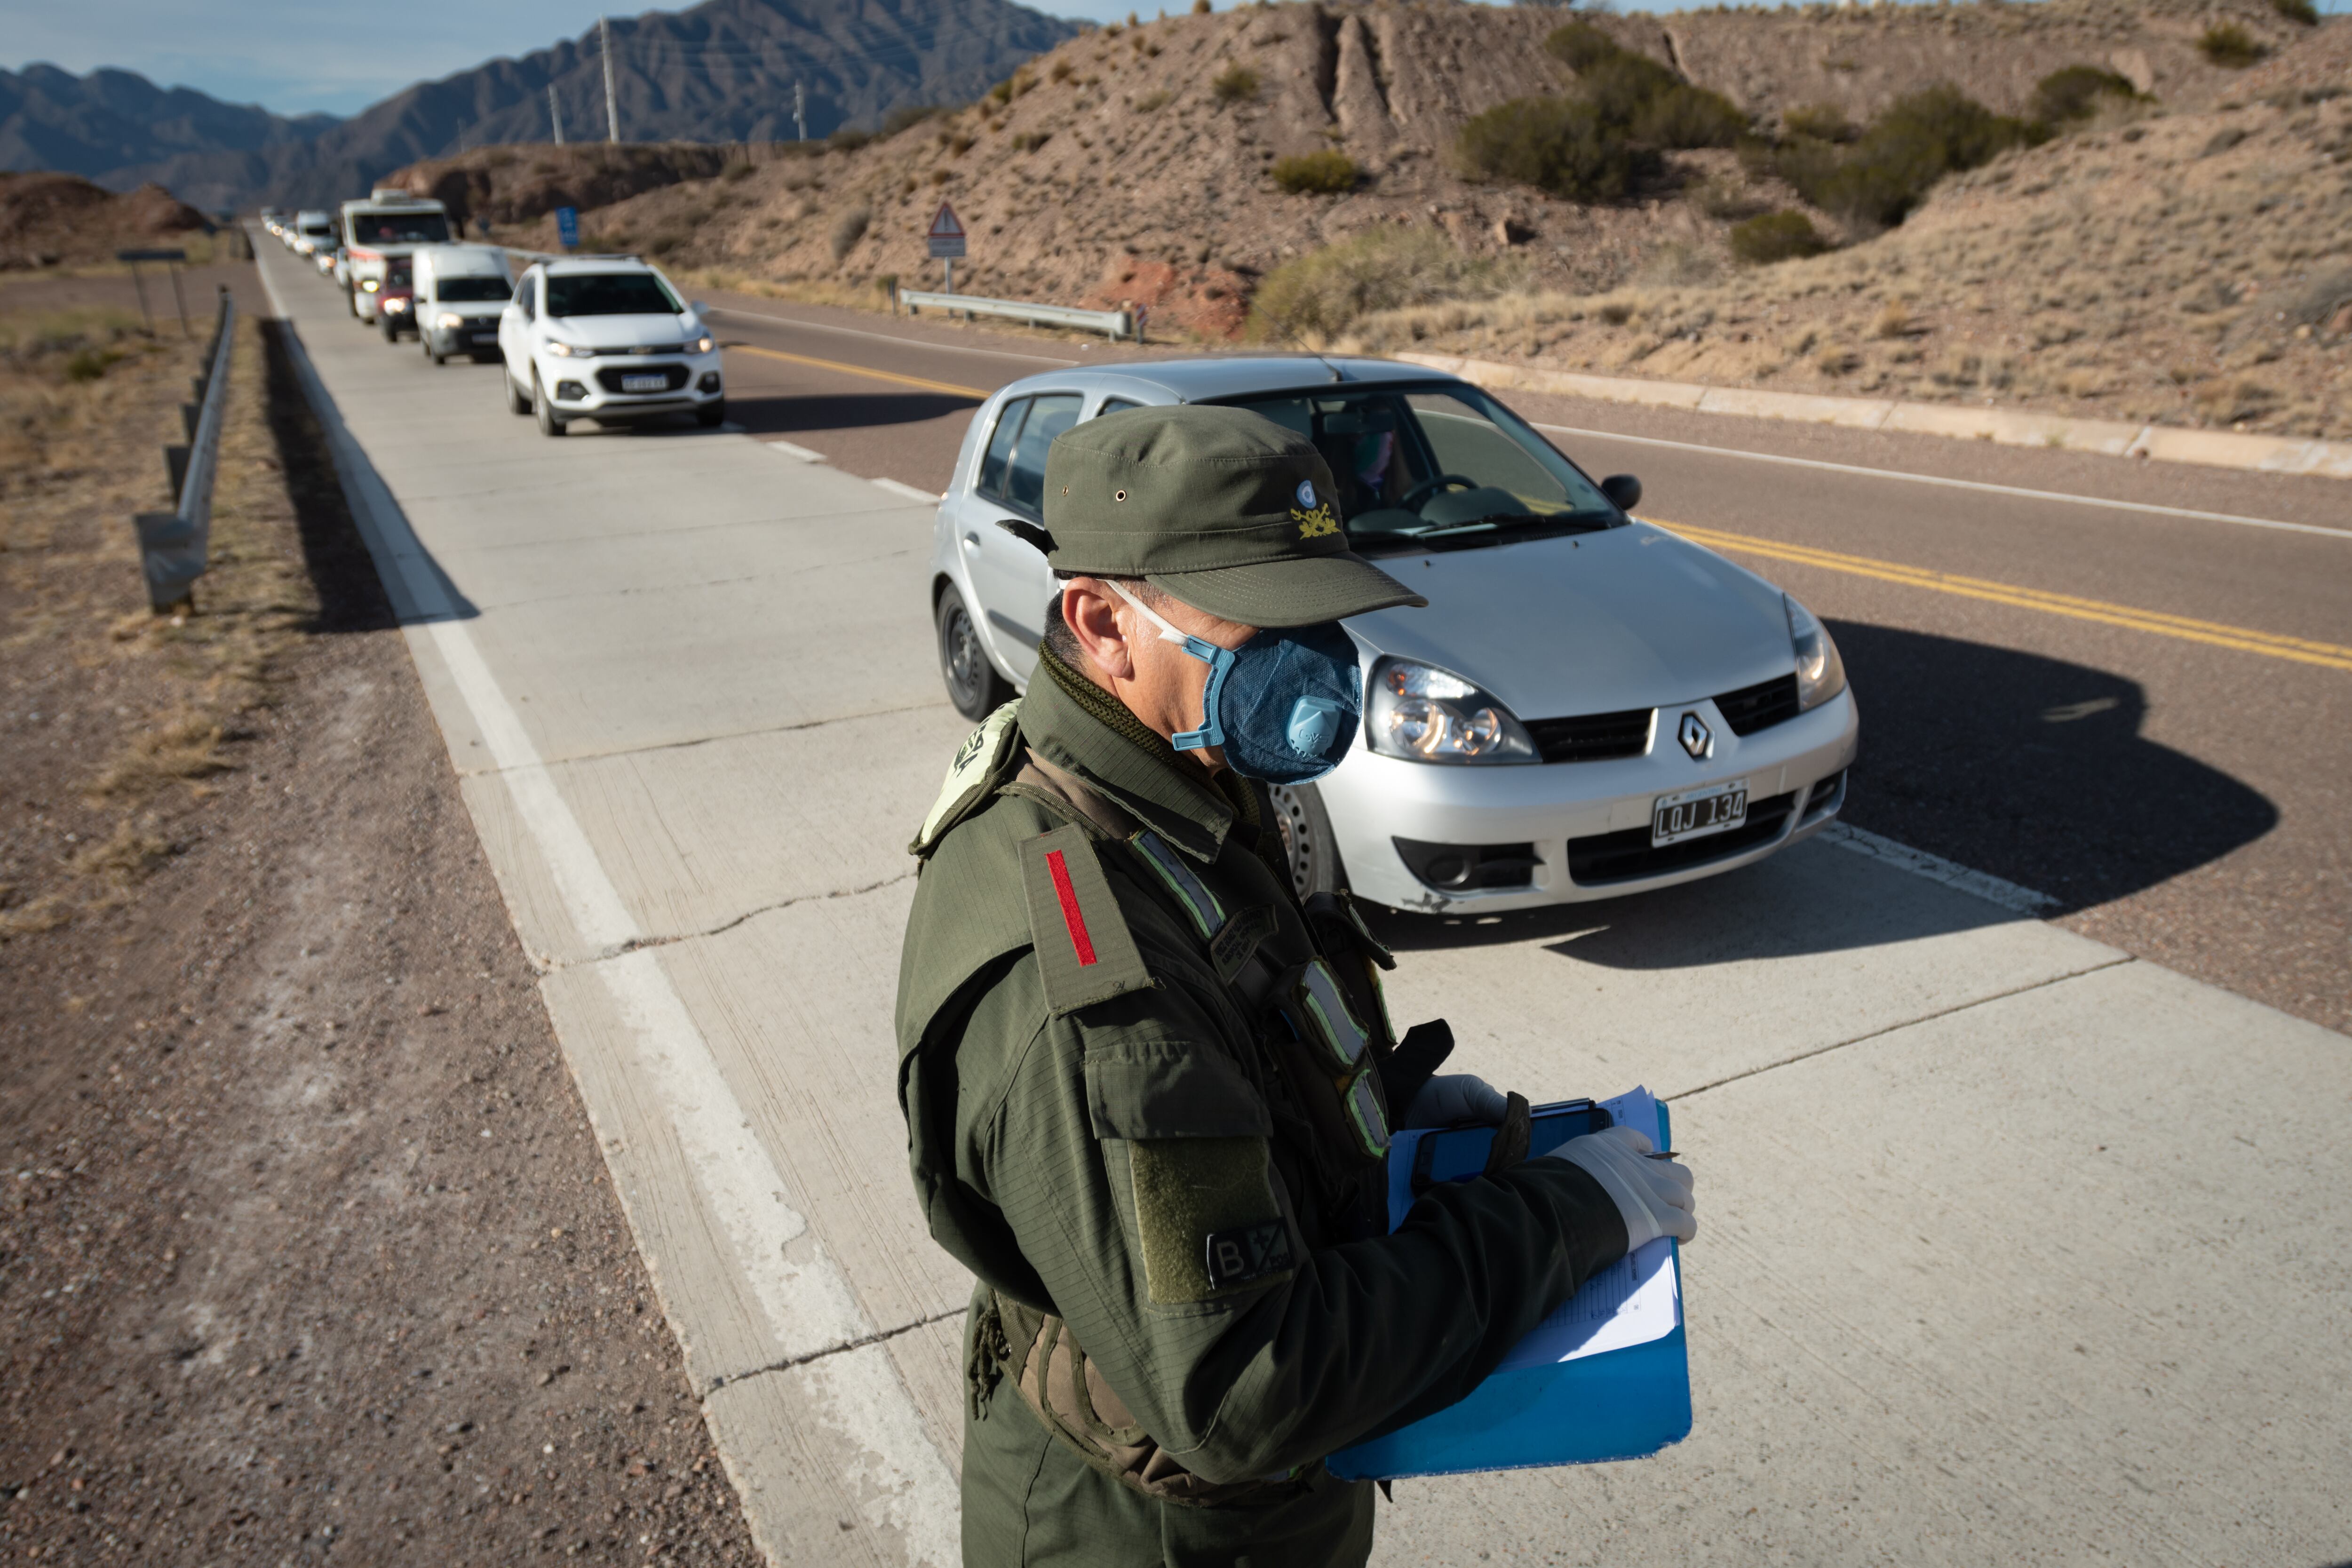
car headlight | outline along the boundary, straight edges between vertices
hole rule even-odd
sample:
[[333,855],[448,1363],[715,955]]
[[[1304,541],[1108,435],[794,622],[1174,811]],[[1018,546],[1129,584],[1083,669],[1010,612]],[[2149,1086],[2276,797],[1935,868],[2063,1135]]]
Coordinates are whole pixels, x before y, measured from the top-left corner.
[[697,354],[709,353],[715,345],[715,340],[710,334],[705,333],[695,341],[692,346],[692,352]]
[[573,357],[578,351],[572,345],[564,342],[550,339],[544,344],[547,353],[557,357]]
[[361,286],[365,291],[375,292],[379,287],[378,281],[373,279],[365,279],[362,281]]
[[464,326],[465,318],[457,313],[445,311],[436,317],[436,324],[437,328],[444,330],[454,330]]
[[388,297],[383,302],[383,308],[389,312],[404,312],[410,309],[411,302],[408,299],[397,297]]
[[1423,762],[1463,763],[1512,763],[1538,762],[1538,752],[1524,727],[1506,707],[1478,687],[1444,670],[1402,659],[1383,659],[1374,669],[1370,690],[1368,736],[1372,750],[1382,754]]
[[1846,676],[1836,644],[1821,622],[1798,601],[1784,594],[1788,622],[1796,659],[1800,710],[1808,710],[1837,696],[1847,685]]

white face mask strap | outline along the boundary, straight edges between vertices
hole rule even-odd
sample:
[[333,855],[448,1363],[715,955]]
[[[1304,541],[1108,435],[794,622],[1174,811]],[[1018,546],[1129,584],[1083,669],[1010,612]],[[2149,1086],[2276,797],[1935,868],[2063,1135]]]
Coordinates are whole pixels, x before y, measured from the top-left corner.
[[1225,651],[1202,638],[1185,634],[1116,581],[1109,579],[1100,579],[1139,613],[1149,619],[1158,629],[1160,639],[1179,645],[1193,657],[1206,663],[1215,664],[1217,655]]

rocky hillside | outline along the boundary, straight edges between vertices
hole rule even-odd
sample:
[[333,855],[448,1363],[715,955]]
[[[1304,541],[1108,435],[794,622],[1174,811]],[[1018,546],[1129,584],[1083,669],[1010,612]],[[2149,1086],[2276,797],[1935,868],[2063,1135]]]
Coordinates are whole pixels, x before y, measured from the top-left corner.
[[[623,135],[633,141],[733,142],[793,137],[793,83],[805,87],[809,134],[821,138],[845,123],[878,124],[895,108],[969,100],[1026,58],[1076,36],[1080,27],[1006,0],[835,0],[813,8],[784,0],[709,0],[689,9],[612,18],[613,62]],[[472,146],[551,140],[548,89],[552,86],[568,140],[596,141],[607,134],[600,36],[593,27],[576,39],[411,87],[315,135],[263,145],[226,144],[90,173],[113,186],[156,179],[207,209],[269,202],[283,207],[326,205],[359,194],[398,167]]]
[[[1364,324],[1366,343],[1515,354],[1659,375],[1998,398],[2314,429],[2340,420],[2318,385],[2284,376],[2271,394],[2234,400],[2226,359],[2265,351],[2206,343],[2201,333],[2298,280],[2316,287],[2347,231],[2337,126],[2348,105],[2325,95],[2345,74],[2321,58],[2352,23],[2305,28],[2256,0],[2110,0],[1699,12],[1595,18],[1619,42],[1725,95],[1767,135],[1799,108],[1865,121],[1902,95],[1948,81],[1999,112],[2027,113],[2041,79],[2078,64],[2118,74],[2145,100],[1939,188],[1927,207],[1892,233],[1810,207],[1768,163],[1725,148],[1673,153],[1623,200],[1580,204],[1522,185],[1465,178],[1453,153],[1463,123],[1505,100],[1576,90],[1576,77],[1541,47],[1559,13],[1423,3],[1268,5],[1102,30],[1034,61],[980,103],[852,152],[773,160],[636,195],[586,215],[596,244],[643,249],[723,281],[873,298],[876,279],[937,279],[920,237],[940,200],[951,200],[972,235],[956,282],[972,293],[1151,308],[1155,329],[1235,336],[1262,279],[1286,262],[1370,233],[1442,234],[1464,292],[1499,297]],[[1732,261],[1726,235],[1741,219],[1775,208],[1804,212],[1839,249],[1825,258],[1751,269]],[[1338,153],[1357,173],[1339,194],[1286,194],[1273,177],[1286,159]],[[2272,58],[2246,72],[2209,61],[2198,40],[2216,22],[2231,22]],[[2207,309],[2175,302],[2219,269],[2232,294]],[[1744,321],[1733,334],[1696,322],[1708,310]],[[544,220],[511,237],[517,244],[551,243]]]
[[280,117],[257,106],[228,104],[185,87],[163,88],[133,72],[101,68],[79,77],[52,66],[34,64],[16,73],[0,70],[0,170],[59,172],[79,174],[125,191],[139,181],[110,179],[117,172],[161,163],[191,153],[253,153],[305,142],[337,123],[331,115]]
[[118,247],[176,244],[184,235],[211,228],[205,217],[159,186],[149,185],[123,194],[111,193],[75,174],[0,173],[0,272],[109,260]]

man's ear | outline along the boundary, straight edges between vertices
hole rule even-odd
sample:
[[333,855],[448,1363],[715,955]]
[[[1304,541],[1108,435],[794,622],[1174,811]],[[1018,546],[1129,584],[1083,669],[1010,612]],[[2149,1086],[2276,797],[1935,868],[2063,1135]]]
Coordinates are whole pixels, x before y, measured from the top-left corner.
[[1092,580],[1080,578],[1064,584],[1061,604],[1062,616],[1083,653],[1100,673],[1115,680],[1135,679],[1135,660],[1117,613],[1118,606],[1113,595]]

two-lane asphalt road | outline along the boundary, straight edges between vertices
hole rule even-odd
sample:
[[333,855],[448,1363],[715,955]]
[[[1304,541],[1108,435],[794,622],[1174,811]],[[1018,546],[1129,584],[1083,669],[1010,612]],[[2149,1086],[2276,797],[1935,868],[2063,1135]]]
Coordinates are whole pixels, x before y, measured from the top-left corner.
[[[2343,1037],[1974,893],[1969,876],[1847,835],[1814,838],[1742,873],[1646,898],[1488,923],[1395,920],[1394,1012],[1454,1023],[1459,1067],[1544,1100],[1646,1085],[1666,1099],[1700,1183],[1701,1238],[1681,1255],[1696,1424],[1688,1440],[1642,1463],[1402,1481],[1382,1510],[1382,1564],[1985,1562],[2331,1563],[2352,1553],[2352,1304],[2341,1247],[2352,1065]],[[958,412],[877,426],[845,422],[842,398],[995,385],[1031,364],[772,323],[729,367],[756,422],[763,395],[816,463],[725,430],[545,437],[501,412],[493,372],[432,367],[356,330],[330,292],[265,252],[262,264],[315,369],[312,391],[583,1102],[754,1536],[778,1563],[955,1563],[967,1279],[927,1237],[905,1173],[891,1003],[914,869],[902,849],[967,726],[943,701],[925,612],[931,511],[901,493],[944,479]],[[1689,526],[1761,533],[1756,512],[1697,517],[1662,477],[1658,510]],[[1826,568],[1808,592],[1849,628],[1873,624],[1829,597],[1844,574]],[[1079,352],[955,332],[953,346],[1078,357]],[[2177,657],[2283,660],[2146,634]],[[1856,577],[1940,609],[1950,595]],[[2096,701],[2066,686],[2036,709]],[[1971,641],[2012,658],[1990,621]]]
[[[2048,895],[2052,911],[2075,929],[2336,1028],[2352,1025],[2352,782],[2343,735],[2352,731],[2352,484],[1508,394],[1510,401],[1591,472],[1639,472],[1647,490],[1641,510],[1786,585],[1833,625],[1864,710],[1865,735],[1847,820]],[[730,409],[752,434],[816,451],[851,471],[940,489],[978,398],[1013,378],[1139,355],[1130,348],[1007,334],[742,297],[711,296],[730,342]]]

